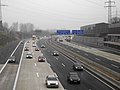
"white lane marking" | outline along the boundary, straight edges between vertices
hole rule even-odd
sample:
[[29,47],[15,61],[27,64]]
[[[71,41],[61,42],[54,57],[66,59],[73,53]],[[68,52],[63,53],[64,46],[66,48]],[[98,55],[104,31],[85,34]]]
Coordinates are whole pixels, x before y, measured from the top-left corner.
[[36,74],[38,78],[39,76],[38,71]]
[[96,60],[101,61],[99,58],[96,58]]
[[88,56],[88,54],[86,52],[84,55]]
[[118,68],[119,68],[117,65],[111,64],[111,66]]
[[51,65],[49,63],[48,65],[51,67]]
[[116,90],[114,88],[100,79],[96,76],[85,69],[84,70],[97,79],[104,84],[109,87],[113,90]]
[[23,58],[24,49],[26,45],[26,43],[25,43],[23,48],[22,53],[20,60],[20,61],[17,72],[16,77],[14,83],[13,90],[16,90],[16,87],[17,83],[20,70]]
[[65,68],[65,64],[62,63],[62,67],[63,65]]
[[36,63],[33,64],[36,66]]
[[[9,59],[8,59],[0,71],[0,75],[8,63],[9,61]],[[10,56],[14,56],[13,55],[22,41],[19,42],[19,43]]]
[[59,60],[57,59],[59,58],[55,57],[56,60]]

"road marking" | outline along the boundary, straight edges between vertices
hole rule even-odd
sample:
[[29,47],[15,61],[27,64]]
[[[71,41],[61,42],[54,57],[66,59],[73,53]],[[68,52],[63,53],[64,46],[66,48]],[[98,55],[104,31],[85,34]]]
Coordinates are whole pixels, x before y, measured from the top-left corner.
[[20,61],[17,72],[16,77],[14,83],[13,90],[16,90],[16,87],[17,83],[20,70],[22,61],[23,60],[23,56],[24,50],[26,43],[25,43],[23,48],[22,53],[20,60]]
[[48,65],[51,67],[51,65],[49,63]]
[[59,58],[55,57],[56,60],[59,60],[57,59]]
[[101,61],[99,58],[96,58],[96,60]]
[[88,54],[86,52],[84,55],[88,56]]
[[[0,71],[0,75],[8,63],[9,61],[9,59],[8,59]],[[19,42],[19,43],[10,56],[14,56],[13,55],[22,41]]]
[[33,64],[36,66],[36,63]]
[[38,78],[39,76],[38,71],[36,74]]
[[111,66],[118,68],[119,68],[117,65],[111,64]]
[[62,67],[63,65],[65,68],[65,64],[62,63]]

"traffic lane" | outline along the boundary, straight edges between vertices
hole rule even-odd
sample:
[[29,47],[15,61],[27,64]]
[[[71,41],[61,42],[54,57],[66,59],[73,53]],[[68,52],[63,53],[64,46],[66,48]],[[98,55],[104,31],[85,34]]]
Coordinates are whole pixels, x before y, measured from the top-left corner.
[[22,52],[24,45],[25,44],[20,44],[19,46],[13,55],[14,57],[15,55],[15,61],[16,59],[15,64],[19,64],[22,53]]
[[13,63],[9,63],[7,66],[0,75],[0,90],[13,90],[13,86],[14,84],[15,78],[17,71],[18,65],[17,65]]
[[[71,47],[67,48],[72,50],[70,51],[76,52],[76,53],[81,55],[89,59],[90,60],[91,60],[100,64],[107,67],[108,68],[109,68],[119,73],[120,73],[120,66],[119,68],[120,64],[120,63],[114,61],[108,60],[106,58],[95,55],[94,55],[90,53],[84,52],[85,51],[80,52],[82,51],[74,48],[71,49]],[[79,52],[78,53],[78,51],[79,51]]]
[[[18,80],[17,89],[15,90],[48,90],[48,89],[49,88],[46,88],[45,81],[46,76],[50,74],[54,74],[53,73],[51,69],[48,65],[48,63],[39,63],[37,60],[38,56],[40,52],[41,51],[34,51],[35,48],[33,47],[32,46],[30,51],[33,51],[34,54],[33,59],[26,59],[26,53],[29,51],[25,51],[24,54],[22,63],[20,73]],[[57,89],[54,90],[63,90],[63,89],[60,83],[60,87]],[[51,90],[53,89],[50,89],[49,90]],[[44,68],[45,67],[47,68]]]
[[[48,75],[52,75],[56,73],[51,69],[51,67],[47,61],[43,62],[38,62],[38,61],[35,57],[35,61],[34,64],[36,68],[36,74],[38,78],[40,89],[38,90],[50,90],[50,88],[47,88],[45,82],[47,74]],[[63,87],[59,81],[59,88],[53,89],[56,90],[64,90]],[[37,52],[37,57],[39,55]],[[36,54],[36,53],[35,52],[35,54]],[[52,90],[52,89],[51,88],[51,90]]]
[[[89,59],[90,60],[91,60],[100,64],[115,71],[119,73],[120,73],[120,66],[119,68],[120,64],[120,63],[106,59],[106,58],[95,55],[92,54],[78,49],[65,45],[62,44],[62,46],[67,48],[68,49],[81,55],[82,56],[83,56]],[[61,45],[61,44],[60,43],[60,45]]]
[[[58,60],[57,61],[54,57],[54,55],[52,59],[49,55],[52,55],[44,51],[44,53],[48,59],[47,59],[50,64],[52,68],[58,75],[61,82],[66,89],[71,90],[81,90],[79,89],[86,90],[90,89],[93,90],[102,90],[100,89],[110,90],[109,88],[99,81],[97,80],[86,72],[85,71],[81,72],[78,72],[81,78],[82,78],[81,80],[81,84],[79,85],[72,85],[68,83],[67,82],[67,76],[70,71],[73,71],[72,68],[73,63],[72,63],[66,58],[60,55]],[[65,66],[61,65],[64,63]],[[91,83],[88,82],[93,82]]]
[[31,53],[32,51],[32,44],[31,43],[29,44],[25,45],[29,47],[29,51],[25,51],[22,53],[24,53],[22,59],[23,59],[22,62],[20,71],[17,83],[16,88],[16,90],[40,90],[39,86],[39,82],[37,77],[36,74],[36,69],[34,65],[34,57],[33,55],[33,59],[28,59],[26,58],[26,54],[30,51]]
[[12,42],[4,47],[0,48],[0,64],[5,64],[7,60],[10,56],[12,52],[13,52],[17,45],[18,45],[19,41],[14,41],[16,42]]
[[[8,61],[8,63],[3,71],[0,75],[0,80],[1,78],[0,82],[0,86],[2,86],[0,90],[12,90],[14,83],[15,77],[17,72],[18,64],[14,63],[9,63]],[[12,53],[15,53],[12,55],[16,55],[15,54],[18,55],[18,58],[15,60],[20,60],[21,53],[20,55],[19,53],[21,52],[20,49],[21,48],[23,47],[19,45],[15,52]]]

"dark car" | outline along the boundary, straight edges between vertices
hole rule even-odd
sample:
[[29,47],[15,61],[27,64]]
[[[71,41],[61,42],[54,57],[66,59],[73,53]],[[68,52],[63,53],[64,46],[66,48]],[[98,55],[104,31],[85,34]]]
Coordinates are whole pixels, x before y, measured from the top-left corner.
[[15,63],[16,59],[15,61],[15,56],[11,56],[9,59],[10,64],[11,63]]
[[67,77],[67,81],[70,83],[76,83],[80,84],[80,79],[79,75],[75,72],[70,72]]
[[45,62],[46,58],[43,56],[39,56],[38,58],[38,62]]
[[39,51],[39,48],[37,47],[36,46],[35,51]]
[[81,64],[77,63],[76,62],[73,66],[73,69],[76,70],[83,70],[83,66]]
[[59,56],[59,53],[57,51],[53,51],[52,55],[55,56]]
[[24,50],[26,51],[29,51],[29,48],[27,47],[26,46]]

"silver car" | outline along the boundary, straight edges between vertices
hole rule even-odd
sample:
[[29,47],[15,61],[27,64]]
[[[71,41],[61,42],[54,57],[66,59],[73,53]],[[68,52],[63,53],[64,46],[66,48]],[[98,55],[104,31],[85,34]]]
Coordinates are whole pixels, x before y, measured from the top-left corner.
[[33,53],[29,52],[26,54],[26,58],[33,58],[32,54]]
[[56,75],[48,75],[46,78],[46,84],[47,88],[50,87],[54,87],[58,88],[59,87],[59,83],[58,79]]

